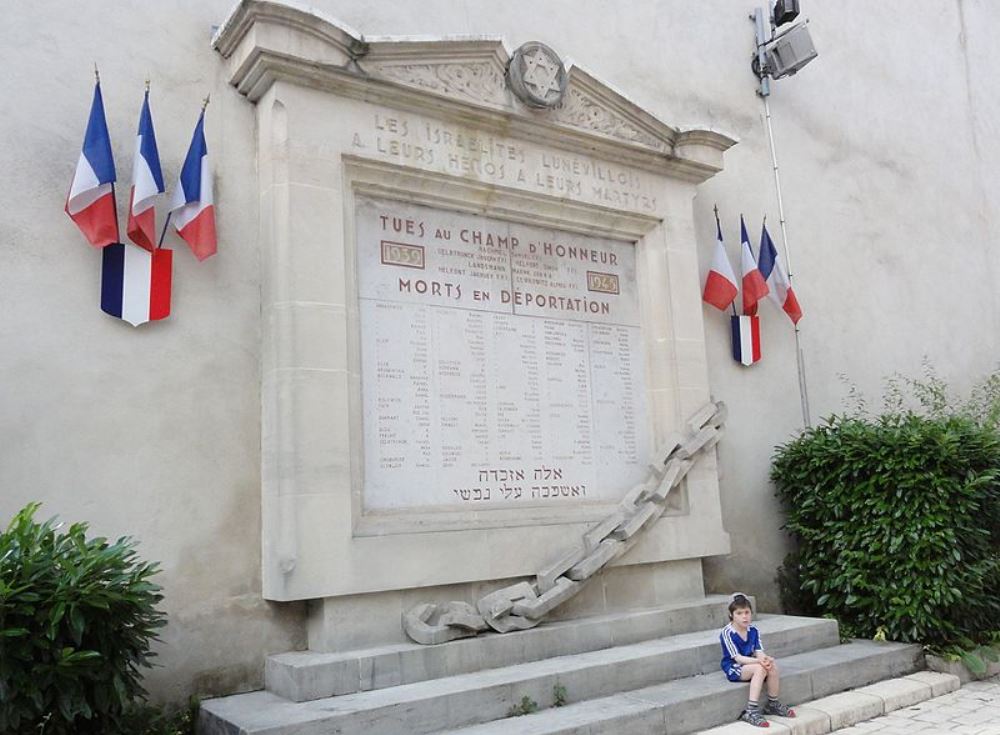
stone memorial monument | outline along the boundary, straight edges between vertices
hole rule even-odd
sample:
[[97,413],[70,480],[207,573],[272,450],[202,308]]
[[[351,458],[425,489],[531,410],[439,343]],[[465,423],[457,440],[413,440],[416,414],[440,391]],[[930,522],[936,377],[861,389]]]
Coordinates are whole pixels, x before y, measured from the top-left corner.
[[[254,105],[256,116],[263,312],[262,421],[263,586],[266,599],[310,601],[309,648],[324,652],[405,640],[400,618],[418,603],[469,602],[538,573],[564,557],[592,526],[608,518],[629,490],[648,479],[652,460],[709,400],[692,206],[696,185],[719,171],[731,138],[709,130],[682,131],[666,124],[540,42],[528,42],[512,54],[501,39],[368,39],[329,18],[274,1],[244,0],[214,39],[232,84]],[[714,452],[702,452],[653,524],[555,616],[578,616],[703,596],[701,558],[730,550],[721,520]]]

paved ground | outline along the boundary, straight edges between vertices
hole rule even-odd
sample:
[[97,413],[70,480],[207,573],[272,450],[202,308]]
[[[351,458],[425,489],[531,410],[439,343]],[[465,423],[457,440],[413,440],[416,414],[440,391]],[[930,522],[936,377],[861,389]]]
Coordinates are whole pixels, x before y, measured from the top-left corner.
[[959,690],[890,712],[885,715],[834,731],[840,735],[866,735],[873,732],[882,735],[932,735],[939,733],[970,735],[1000,735],[1000,675],[991,679],[965,684]]
[[797,718],[792,719],[768,716],[769,729],[756,728],[741,722],[734,722],[704,731],[698,735],[821,735],[828,733],[848,735],[1000,735],[1000,676],[981,681],[968,683],[960,688],[958,676],[927,671],[923,671],[796,705]]

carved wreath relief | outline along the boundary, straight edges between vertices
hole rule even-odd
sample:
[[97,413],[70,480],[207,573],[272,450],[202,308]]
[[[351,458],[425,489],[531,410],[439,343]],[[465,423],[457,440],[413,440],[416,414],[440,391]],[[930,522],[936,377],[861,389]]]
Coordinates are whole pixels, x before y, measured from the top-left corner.
[[529,42],[524,44],[515,51],[510,60],[507,73],[508,84],[515,95],[530,107],[545,109],[554,107],[562,101],[568,81],[566,70],[561,60],[553,50],[540,42]]

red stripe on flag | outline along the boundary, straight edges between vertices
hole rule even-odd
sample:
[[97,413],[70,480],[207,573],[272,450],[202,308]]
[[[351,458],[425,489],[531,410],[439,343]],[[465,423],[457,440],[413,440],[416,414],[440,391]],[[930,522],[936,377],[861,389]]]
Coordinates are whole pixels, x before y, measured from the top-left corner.
[[757,304],[760,299],[767,295],[768,291],[768,287],[761,274],[755,267],[743,275],[742,283],[743,289],[743,301],[744,313],[748,315],[752,315],[756,314]]
[[792,289],[788,288],[785,301],[782,307],[783,309],[793,322],[794,325],[802,318],[802,310]]
[[88,207],[74,214],[69,213],[68,201],[65,210],[93,247],[101,248],[117,242],[118,235],[113,195],[109,193],[96,200]]
[[182,228],[177,231],[180,237],[186,241],[194,254],[199,261],[206,259],[217,252],[215,219],[213,205],[209,205]]
[[126,232],[129,238],[139,246],[149,251],[155,251],[155,207],[150,207],[137,215],[133,213],[133,206],[135,189],[133,185],[130,196],[129,213]]
[[171,287],[172,283],[172,250],[156,249],[152,251],[149,316],[150,320],[159,320],[170,316]]
[[735,298],[738,292],[736,286],[724,276],[716,271],[712,270],[707,277],[703,294],[703,300],[721,310],[725,310]]

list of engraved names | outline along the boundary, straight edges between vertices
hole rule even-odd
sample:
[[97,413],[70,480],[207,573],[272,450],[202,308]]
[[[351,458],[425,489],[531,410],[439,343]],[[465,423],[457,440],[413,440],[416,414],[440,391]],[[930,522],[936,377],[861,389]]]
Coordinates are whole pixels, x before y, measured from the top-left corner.
[[365,470],[363,497],[368,510],[442,506],[475,508],[615,500],[645,475],[650,440],[645,404],[644,357],[640,330],[633,244],[511,223],[476,215],[373,199],[359,199],[356,222],[360,307]]

